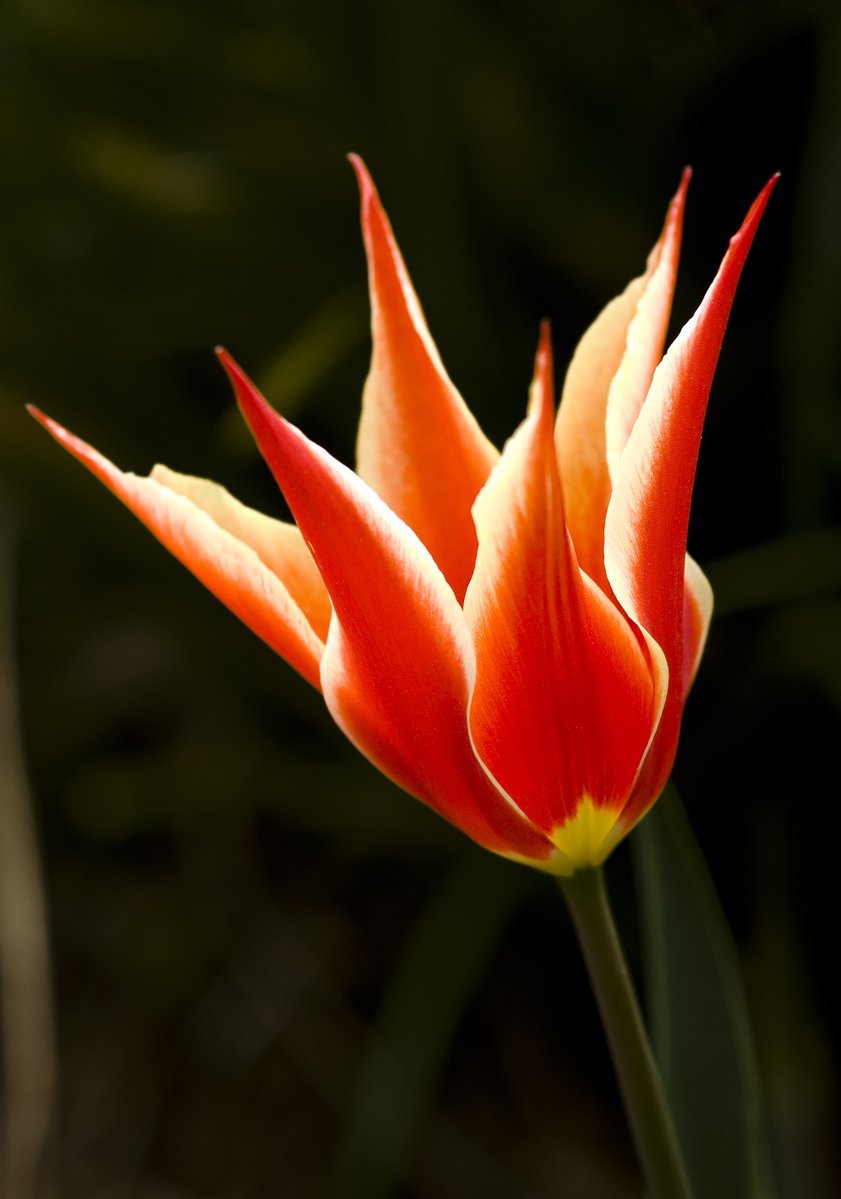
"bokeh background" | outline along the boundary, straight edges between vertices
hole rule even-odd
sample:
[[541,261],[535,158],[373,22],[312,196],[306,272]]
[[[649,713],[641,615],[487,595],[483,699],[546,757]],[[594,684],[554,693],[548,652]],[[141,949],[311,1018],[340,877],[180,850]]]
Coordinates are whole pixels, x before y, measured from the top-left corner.
[[[332,726],[317,695],[230,616],[23,413],[34,402],[127,467],[144,473],[156,461],[216,479],[258,509],[283,513],[275,487],[239,420],[211,347],[225,343],[283,412],[349,462],[370,346],[366,282],[354,181],[344,154],[359,151],[375,176],[450,374],[498,444],[522,418],[539,319],[551,317],[560,370],[589,319],[641,269],[685,163],[694,166],[674,327],[691,315],[752,198],[773,171],[783,173],[744,275],[715,384],[702,450],[690,545],[715,582],[719,613],[689,707],[675,776],[737,941],[757,1044],[780,1196],[810,1199],[841,1193],[839,1150],[836,815],[841,694],[841,405],[841,20],[835,0],[494,0],[362,0],[7,0],[0,16],[0,444],[4,655],[2,660],[3,950],[7,1159],[14,1158],[20,1197],[178,1199],[330,1196],[334,1199],[532,1199],[640,1194],[638,1175],[581,962],[559,896],[549,881],[487,857],[376,775]],[[612,861],[608,876],[634,962],[640,950],[627,848]],[[49,928],[49,979],[38,935],[42,908]],[[43,891],[33,886],[32,835],[42,864]],[[25,1180],[45,1138],[36,1189]]]

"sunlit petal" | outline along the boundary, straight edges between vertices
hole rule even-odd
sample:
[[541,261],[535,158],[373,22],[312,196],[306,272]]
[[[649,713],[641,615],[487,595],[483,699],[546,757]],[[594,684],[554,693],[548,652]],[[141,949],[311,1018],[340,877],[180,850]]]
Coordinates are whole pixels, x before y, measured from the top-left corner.
[[775,180],[771,180],[755,201],[738,233],[734,236],[717,275],[693,318],[685,325],[654,374],[652,386],[623,453],[607,515],[605,535],[606,571],[616,597],[628,614],[663,648],[669,668],[669,693],[658,733],[647,764],[645,787],[656,796],[665,781],[674,756],[684,693],[684,588],[686,542],[690,504],[700,440],[709,391],[740,273]]
[[488,848],[545,859],[552,848],[497,792],[474,758],[467,731],[466,706],[475,661],[463,613],[451,588],[419,539],[362,480],[277,415],[228,356],[222,355],[244,413],[317,563],[335,609],[322,668],[323,691],[332,715],[348,736],[384,773]]
[[[36,410],[29,409],[42,425],[140,518],[163,545],[250,628],[315,686],[320,688],[320,661],[325,647],[286,586],[252,546],[218,522],[194,498],[203,488],[195,488],[193,498],[170,486],[177,476],[158,467],[158,477],[141,477],[121,471],[90,446]],[[225,507],[217,494],[211,507]]]
[[685,698],[695,677],[703,652],[713,613],[713,593],[712,588],[705,574],[691,556],[687,554],[685,561],[684,600],[684,650],[683,673],[683,697]]
[[645,274],[632,281],[622,294],[610,302],[580,340],[567,371],[556,426],[556,443],[564,493],[567,522],[580,566],[607,592],[609,588],[604,568],[604,524],[617,463],[646,395],[665,342],[678,259],[686,192],[690,176],[687,170],[669,209],[661,236],[650,253]]
[[388,221],[373,184],[361,160],[352,155],[360,186],[363,230],[368,263],[372,316],[373,354],[363,396],[363,406],[357,446],[358,473],[420,537],[461,601],[474,566],[477,539],[470,507],[498,457],[448,377],[430,335],[422,311]]
[[618,370],[611,381],[607,404],[606,423],[607,460],[611,479],[615,481],[619,468],[620,459],[647,395],[656,369],[662,357],[670,316],[677,271],[687,190],[692,173],[687,169],[684,173],[680,186],[670,205],[660,238],[649,256],[644,286],[628,329],[625,350]]
[[712,588],[686,549],[689,508],[703,420],[716,361],[742,267],[774,181],[757,198],[695,315],[660,362],[672,299],[689,173],[685,173],[645,272],[606,308],[583,337],[567,374],[558,422],[554,422],[550,337],[542,330],[527,417],[500,455],[489,444],[445,373],[384,211],[363,163],[352,156],[359,182],[372,307],[373,350],[358,441],[359,474],[354,474],[275,413],[227,353],[219,351],[245,416],[298,524],[272,520],[241,505],[217,484],[156,467],[149,479],[123,473],[91,448],[36,411],[36,418],[134,512],[229,607],[318,688],[343,731],[383,772],[486,848],[559,875],[600,864],[660,795],[675,755],[683,705],[699,664],[712,613]]
[[596,807],[620,809],[632,785],[656,718],[653,686],[647,658],[627,620],[591,581],[580,573],[564,523],[563,503],[553,439],[552,387],[548,331],[543,330],[529,416],[505,448],[500,462],[473,507],[480,539],[477,565],[464,608],[476,648],[477,668],[470,708],[470,731],[476,751],[493,778],[537,826],[552,835],[574,817],[585,797]]
[[178,473],[160,465],[153,468],[151,477],[162,485],[192,501],[197,507],[205,511],[217,525],[254,550],[263,563],[281,580],[321,641],[326,641],[331,615],[330,601],[314,561],[296,525],[271,518],[242,504],[224,488],[212,481]]

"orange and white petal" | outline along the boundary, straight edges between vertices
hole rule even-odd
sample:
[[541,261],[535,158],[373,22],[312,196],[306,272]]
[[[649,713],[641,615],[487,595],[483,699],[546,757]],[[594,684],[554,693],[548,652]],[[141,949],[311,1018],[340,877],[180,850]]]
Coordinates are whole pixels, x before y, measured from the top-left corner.
[[222,356],[245,416],[316,561],[333,604],[333,616],[321,669],[324,696],[334,718],[353,743],[384,773],[487,848],[539,860],[549,857],[552,847],[494,788],[474,758],[467,731],[466,708],[474,661],[464,616],[452,590],[419,538],[363,481],[276,414],[232,360]]
[[554,447],[549,333],[543,329],[529,415],[506,446],[500,462],[473,507],[480,541],[476,569],[466,595],[465,610],[476,652],[476,677],[469,708],[470,731],[475,751],[494,780],[533,823],[551,837],[572,867],[597,864],[632,785],[656,721],[655,698],[647,657],[627,619],[579,569],[564,523],[563,500]]
[[297,526],[265,515],[241,503],[222,486],[212,481],[176,472],[158,464],[152,470],[151,477],[165,487],[185,497],[208,514],[217,525],[254,550],[267,568],[279,578],[322,642],[326,641],[332,610],[328,596],[317,567]]
[[220,524],[192,498],[153,477],[141,477],[121,471],[96,450],[35,409],[29,410],[63,447],[82,463],[146,525],[159,541],[252,630],[315,686],[320,689],[320,663],[325,646],[285,585],[252,547]]
[[694,680],[704,649],[712,617],[714,601],[712,588],[706,576],[696,561],[687,553],[685,561],[684,588],[684,649],[683,672],[683,698],[685,698]]
[[607,513],[605,533],[605,566],[614,594],[628,615],[664,650],[669,669],[669,692],[661,723],[646,766],[647,785],[662,788],[676,748],[684,691],[684,591],[686,542],[690,504],[702,428],[713,375],[740,273],[775,180],[771,180],[755,201],[738,233],[734,236],[717,275],[693,318],[685,325],[655,372],[649,393],[625,447]]
[[663,349],[670,312],[679,253],[685,197],[690,175],[687,170],[670,206],[661,236],[649,255],[646,272],[630,283],[623,293],[608,304],[580,340],[567,371],[556,426],[556,444],[564,494],[566,518],[580,566],[609,594],[603,561],[604,523],[618,460],[646,394]]
[[619,368],[610,384],[606,416],[606,444],[608,468],[612,480],[616,478],[622,453],[644,402],[656,369],[662,357],[670,316],[679,259],[686,195],[691,173],[686,168],[679,188],[671,202],[660,239],[649,256],[644,288],[627,331],[626,347]]
[[461,602],[473,568],[476,552],[476,537],[470,507],[498,457],[447,375],[434,344],[388,220],[366,168],[358,157],[351,156],[360,187],[362,224],[369,271],[373,348],[370,370],[365,386],[357,447],[357,472],[421,538]]

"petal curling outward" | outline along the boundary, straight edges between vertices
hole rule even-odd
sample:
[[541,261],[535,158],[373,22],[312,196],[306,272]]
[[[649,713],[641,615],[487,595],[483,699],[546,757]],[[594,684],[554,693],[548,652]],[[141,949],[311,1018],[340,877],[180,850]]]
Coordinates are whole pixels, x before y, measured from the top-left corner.
[[554,446],[549,331],[544,328],[538,355],[529,416],[505,447],[501,460],[473,507],[480,541],[476,569],[465,599],[465,611],[476,651],[476,677],[470,701],[470,731],[476,753],[496,782],[535,825],[552,838],[574,866],[595,863],[633,783],[656,720],[655,697],[646,656],[625,617],[579,569],[564,523],[563,500]]
[[351,156],[361,192],[362,223],[369,270],[373,347],[371,366],[365,386],[357,447],[357,472],[420,537],[461,602],[473,569],[476,552],[476,535],[471,516],[471,506],[499,454],[486,438],[447,375],[434,344],[389,223],[367,170],[357,156]]
[[[684,696],[700,651],[711,604],[694,564],[686,564],[686,543],[690,504],[701,434],[711,383],[739,277],[755,233],[776,179],[772,179],[757,197],[738,233],[733,237],[718,273],[694,316],[681,331],[655,372],[650,391],[622,454],[608,510],[605,531],[605,566],[615,595],[630,617],[663,649],[669,670],[668,696],[658,731],[624,820],[632,823],[658,795],[670,771],[676,747]],[[689,612],[689,630],[685,629],[685,612]]]
[[332,601],[334,614],[320,671],[325,698],[335,720],[356,746],[401,787],[423,800],[483,846],[538,861],[548,858],[553,847],[494,788],[474,757],[467,732],[466,709],[473,657],[463,614],[451,588],[419,539],[363,481],[276,414],[228,355],[221,354],[245,416],[315,558]]
[[[145,478],[121,471],[103,456],[36,409],[29,410],[53,437],[105,484],[196,577],[240,619],[316,687],[320,687],[319,665],[324,649],[324,643],[281,578],[284,565],[279,547],[275,552],[274,567],[265,563],[244,533],[246,526],[269,520],[247,510],[216,485],[156,468],[156,476]],[[310,587],[310,599],[317,605]]]
[[604,565],[604,525],[614,476],[622,450],[643,403],[664,347],[676,276],[686,195],[691,172],[687,170],[671,203],[660,238],[649,255],[645,274],[632,281],[621,295],[610,302],[580,340],[566,374],[556,427],[556,443],[565,501],[566,519],[581,568],[609,594]]

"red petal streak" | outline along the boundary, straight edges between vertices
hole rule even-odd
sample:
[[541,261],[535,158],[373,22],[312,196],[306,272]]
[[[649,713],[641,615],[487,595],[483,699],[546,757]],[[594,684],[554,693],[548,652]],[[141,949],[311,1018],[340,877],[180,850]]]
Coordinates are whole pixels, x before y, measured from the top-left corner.
[[[662,720],[626,818],[633,820],[653,802],[668,777],[677,744],[684,689],[686,652],[684,622],[687,525],[700,440],[710,387],[740,274],[775,180],[771,180],[759,195],[733,240],[715,279],[697,311],[678,336],[655,373],[648,396],[623,453],[607,515],[605,538],[606,571],[616,596],[629,615],[663,648],[669,668],[669,690]],[[689,640],[698,641],[697,631]]]
[[360,187],[363,231],[368,262],[372,318],[373,354],[364,393],[357,449],[358,473],[422,539],[461,602],[473,568],[476,552],[476,536],[470,507],[499,455],[483,434],[444,370],[386,216],[365,166],[357,156],[351,156]]
[[[104,483],[199,580],[261,638],[315,686],[320,689],[319,665],[324,646],[286,587],[252,547],[220,523],[186,494],[180,494],[171,484],[177,477],[163,468],[163,481],[122,472],[93,448],[32,407],[30,411],[52,436]],[[213,497],[217,508],[224,504],[220,495]],[[198,479],[197,484],[214,487]]]
[[567,522],[580,566],[610,594],[604,567],[604,525],[616,464],[641,407],[664,348],[679,254],[685,198],[690,176],[687,169],[669,209],[661,236],[649,255],[645,274],[631,282],[622,294],[610,302],[580,340],[567,372],[556,427],[556,442],[564,493]]
[[230,358],[221,354],[245,416],[315,558],[333,604],[334,613],[322,666],[323,691],[333,716],[348,736],[383,772],[487,848],[543,860],[552,849],[493,788],[474,757],[467,734],[466,707],[473,657],[463,613],[447,582],[418,538],[364,482],[277,415]]
[[553,439],[551,360],[548,331],[544,328],[538,355],[529,416],[505,448],[501,460],[473,508],[480,540],[476,570],[464,604],[477,655],[476,680],[470,704],[470,730],[476,752],[496,781],[535,824],[548,833],[571,817],[586,794],[599,806],[621,807],[630,790],[657,718],[647,659],[625,617],[579,569],[565,528],[562,496]]

